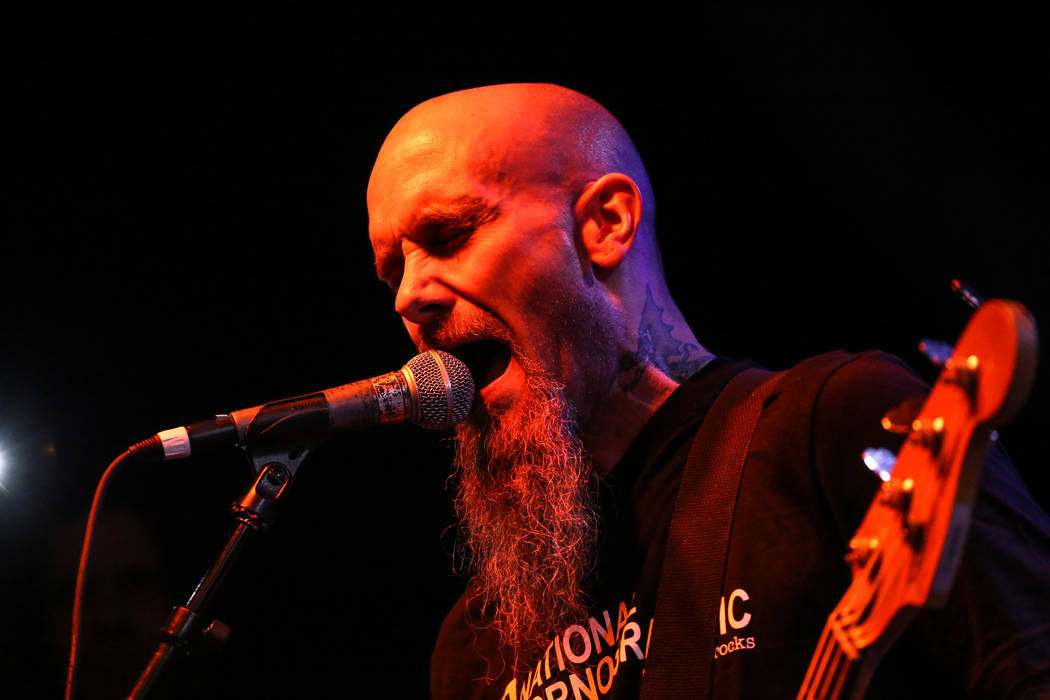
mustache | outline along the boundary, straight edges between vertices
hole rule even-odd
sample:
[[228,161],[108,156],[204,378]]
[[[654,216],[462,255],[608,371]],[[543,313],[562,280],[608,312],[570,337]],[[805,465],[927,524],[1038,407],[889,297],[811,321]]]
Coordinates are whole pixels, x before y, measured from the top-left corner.
[[484,340],[494,340],[506,343],[513,349],[518,345],[513,333],[505,323],[492,314],[473,306],[470,310],[462,312],[448,311],[440,315],[431,323],[421,328],[420,333],[419,348],[420,352],[435,349],[449,350],[466,343]]

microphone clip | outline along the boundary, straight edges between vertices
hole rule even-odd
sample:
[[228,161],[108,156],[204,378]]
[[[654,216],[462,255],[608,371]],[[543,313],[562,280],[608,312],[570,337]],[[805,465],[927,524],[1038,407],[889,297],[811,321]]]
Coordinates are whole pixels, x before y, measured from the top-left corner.
[[277,431],[282,439],[266,440],[265,435],[274,427],[266,421],[264,411],[248,425],[247,431],[250,437],[242,448],[248,457],[256,474],[256,479],[240,499],[234,502],[231,508],[235,519],[249,524],[256,529],[263,528],[273,523],[277,514],[281,497],[287,493],[299,469],[311,453],[312,448],[320,441],[320,437],[291,446],[287,442],[288,432],[284,430]]

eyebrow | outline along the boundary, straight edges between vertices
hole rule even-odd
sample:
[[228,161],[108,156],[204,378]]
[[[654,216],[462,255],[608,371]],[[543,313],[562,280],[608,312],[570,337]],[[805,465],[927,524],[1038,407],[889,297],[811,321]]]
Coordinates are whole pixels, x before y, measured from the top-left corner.
[[476,227],[483,225],[499,216],[499,206],[483,197],[471,195],[463,195],[449,200],[438,200],[429,202],[414,213],[403,232],[409,235],[418,235],[431,230],[440,230]]

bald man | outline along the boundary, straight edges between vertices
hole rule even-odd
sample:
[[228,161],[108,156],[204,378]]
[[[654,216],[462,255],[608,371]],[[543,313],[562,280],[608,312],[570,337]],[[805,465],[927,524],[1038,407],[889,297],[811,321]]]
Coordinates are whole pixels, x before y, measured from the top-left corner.
[[[432,661],[432,693],[441,698],[521,698],[638,697],[649,653],[660,654],[660,621],[654,618],[667,536],[690,446],[716,396],[751,363],[715,357],[701,346],[667,289],[655,236],[652,191],[640,157],[623,127],[601,105],[578,93],[555,85],[515,84],[461,91],[423,102],[398,121],[380,149],[368,187],[369,230],[379,276],[395,294],[395,307],[417,347],[449,350],[469,365],[478,387],[473,413],[456,430],[457,509],[472,579],[442,627]],[[889,356],[839,354],[792,369],[761,415],[744,473],[725,568],[723,596],[712,639],[698,663],[713,660],[714,697],[790,697],[797,690],[826,617],[849,584],[844,548],[878,485],[855,458],[865,446],[893,443],[877,426],[887,409],[927,389],[911,372]],[[954,614],[983,627],[977,634],[937,640],[948,656],[985,665],[979,675],[950,675],[951,688],[999,695],[1050,669],[1041,647],[1019,666],[983,653],[1024,633],[1012,624],[982,625],[1004,608],[977,611],[995,591],[983,590],[914,634],[946,634]],[[1009,468],[994,469],[989,523],[994,527],[1026,497]],[[899,679],[927,662],[930,639],[907,640],[884,677],[897,698],[908,696]],[[1050,563],[1034,564],[1008,547],[997,556],[1047,582]],[[1034,503],[1020,504],[1041,537],[1050,530]],[[962,599],[982,586],[964,581]],[[1050,649],[1046,632],[1031,637]]]

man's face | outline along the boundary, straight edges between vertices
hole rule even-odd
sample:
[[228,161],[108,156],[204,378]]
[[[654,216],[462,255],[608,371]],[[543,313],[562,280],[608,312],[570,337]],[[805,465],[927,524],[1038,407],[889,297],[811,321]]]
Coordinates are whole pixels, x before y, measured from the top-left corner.
[[518,411],[526,388],[525,355],[565,389],[571,403],[578,408],[588,381],[588,357],[600,344],[593,327],[597,315],[590,312],[587,277],[573,238],[573,193],[567,192],[556,171],[539,175],[529,162],[521,167],[520,143],[504,143],[476,130],[417,128],[389,139],[378,159],[368,189],[370,232],[379,277],[395,291],[395,306],[417,347],[439,347],[459,355],[472,369],[485,410],[495,415]]

